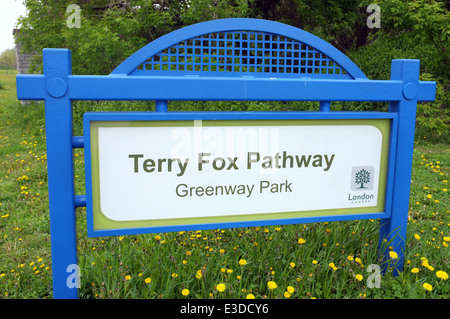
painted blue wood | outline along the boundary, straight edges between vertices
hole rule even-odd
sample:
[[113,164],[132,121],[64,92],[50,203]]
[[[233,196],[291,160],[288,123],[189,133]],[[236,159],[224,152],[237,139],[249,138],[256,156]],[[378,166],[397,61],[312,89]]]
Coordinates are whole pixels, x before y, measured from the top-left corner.
[[[77,263],[76,246],[75,207],[88,205],[86,195],[74,195],[72,148],[88,146],[88,141],[72,136],[72,100],[156,100],[154,118],[168,119],[168,100],[298,101],[320,101],[319,112],[304,112],[304,118],[332,119],[343,115],[330,111],[331,101],[387,101],[392,118],[391,150],[389,162],[387,192],[385,212],[368,215],[364,218],[381,218],[380,242],[385,260],[390,257],[383,243],[387,242],[400,257],[395,267],[396,274],[402,270],[404,243],[406,232],[416,105],[418,101],[431,101],[435,100],[436,82],[418,81],[419,60],[393,60],[391,80],[369,80],[353,62],[340,51],[312,34],[280,23],[255,19],[224,19],[200,23],[175,31],[156,40],[139,50],[123,62],[108,76],[72,75],[70,51],[65,49],[43,49],[44,75],[17,75],[17,97],[22,100],[45,100],[51,237],[54,298],[77,298],[77,288],[69,288],[67,266]],[[386,113],[362,112],[344,115],[353,117],[386,118]],[[279,220],[242,224],[226,225],[232,227],[277,224]],[[171,114],[171,119],[182,119],[199,117],[197,113]],[[203,119],[224,119],[228,113],[202,114]],[[102,119],[118,120],[122,114],[102,114]],[[197,229],[208,228],[223,228],[223,224],[211,225],[198,225]],[[358,216],[335,216],[335,221],[362,217]],[[294,223],[320,221],[313,218],[289,221]],[[139,119],[143,113],[134,113],[126,116]],[[168,227],[160,231],[173,231],[179,229]],[[274,117],[290,116],[271,112]],[[90,184],[90,175],[86,174],[86,185]],[[139,230],[126,230],[131,234]]]
[[[299,74],[310,78],[315,77],[331,78],[339,74],[341,78],[366,79],[365,75],[347,56],[325,41],[303,30],[281,23],[257,19],[221,19],[195,24],[170,33],[154,41],[136,52],[115,69],[111,74],[118,75],[139,75],[169,73],[165,75],[203,74],[202,76],[217,76],[218,72],[221,77],[233,74],[241,75],[267,76],[271,77],[274,73],[278,77],[299,77]],[[158,71],[148,72],[144,69],[139,71],[137,67],[144,63],[150,58],[161,53],[168,59],[165,63],[161,57],[160,65],[166,64],[170,72]],[[216,64],[219,69],[221,64],[225,67],[232,67],[231,72],[223,72],[209,68],[205,70],[203,61],[193,62],[178,60],[179,55],[193,57],[197,56],[199,60],[208,59],[207,66]],[[178,64],[195,64],[199,65],[199,70],[179,70]],[[298,67],[296,68],[315,69],[309,72],[289,72],[281,69]],[[263,65],[271,69],[267,72],[250,71],[251,65],[255,67]],[[325,74],[317,73],[316,69],[323,70],[339,69],[345,71],[338,74],[327,72]],[[235,63],[235,59],[259,59],[262,61]],[[289,52],[303,53],[304,57],[289,56]],[[211,61],[210,57],[220,59],[229,59],[229,62]],[[246,70],[235,71],[236,66],[246,66]],[[173,47],[183,42],[183,52],[179,52],[180,46]],[[255,52],[253,56],[242,51]],[[175,58],[176,63],[169,63]],[[280,53],[286,53],[282,56],[280,60]],[[302,65],[301,61],[309,62]],[[168,53],[162,52],[168,48]],[[298,59],[299,65],[294,64]],[[287,61],[293,62],[290,66]],[[270,60],[267,64],[264,60]],[[248,35],[244,39],[243,35]],[[275,67],[276,71],[271,70]],[[234,51],[229,53],[225,51]],[[236,49],[239,53],[235,53]]]
[[394,274],[397,275],[403,269],[405,244],[409,204],[410,186],[412,167],[417,99],[417,92],[420,64],[419,60],[394,60],[392,63],[391,80],[403,80],[403,88],[404,100],[390,102],[389,111],[398,114],[398,135],[396,143],[396,156],[394,165],[395,177],[392,187],[393,189],[391,217],[381,219],[380,240],[380,248],[384,250],[384,256],[385,260],[389,259],[389,251],[393,251],[397,253],[398,259],[392,261],[395,263]]
[[78,292],[76,288],[69,288],[67,284],[69,274],[67,270],[70,265],[77,265],[77,254],[76,231],[74,185],[72,137],[72,108],[70,99],[67,94],[67,78],[71,73],[71,58],[70,51],[66,50],[44,49],[43,62],[44,71],[47,88],[47,95],[45,99],[45,109],[48,179],[50,215],[51,248],[52,258],[53,292],[55,298],[77,298]]

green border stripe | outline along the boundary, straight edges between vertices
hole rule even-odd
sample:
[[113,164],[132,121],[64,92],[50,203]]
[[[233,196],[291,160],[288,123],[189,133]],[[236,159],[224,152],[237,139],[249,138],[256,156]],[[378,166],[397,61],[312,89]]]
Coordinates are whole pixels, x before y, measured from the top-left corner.
[[361,214],[383,212],[386,193],[387,173],[391,119],[360,119],[332,120],[202,120],[202,126],[206,127],[229,126],[303,126],[358,125],[370,125],[375,127],[382,133],[382,145],[380,167],[380,176],[377,206],[369,207],[320,210],[308,211],[278,212],[260,214],[258,213],[242,215],[236,215],[201,217],[129,221],[115,221],[108,218],[102,213],[100,205],[99,151],[98,128],[103,127],[194,127],[194,120],[158,121],[92,121],[90,129],[91,137],[92,198],[93,202],[93,230],[104,230],[151,227],[219,223],[225,223],[263,220],[329,216],[338,215]]

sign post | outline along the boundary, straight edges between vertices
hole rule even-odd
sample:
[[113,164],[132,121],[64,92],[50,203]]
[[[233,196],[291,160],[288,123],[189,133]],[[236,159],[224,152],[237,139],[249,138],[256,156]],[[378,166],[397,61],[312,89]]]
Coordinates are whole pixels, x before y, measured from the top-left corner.
[[[416,107],[417,101],[434,101],[436,82],[419,81],[419,60],[393,60],[391,80],[369,80],[351,60],[331,45],[307,32],[281,23],[255,19],[224,19],[200,23],[170,33],[152,42],[132,55],[107,76],[72,75],[70,51],[65,49],[43,49],[44,75],[17,75],[17,95],[20,100],[45,100],[53,282],[54,298],[78,298],[75,207],[87,206],[88,236],[102,236],[156,232],[363,219],[381,219],[380,242],[385,257],[391,248],[399,255],[395,275],[402,270],[407,221]],[[318,101],[318,112],[168,112],[170,100],[198,101],[202,100],[267,101]],[[156,112],[85,113],[83,137],[72,136],[72,100],[155,100]],[[330,101],[389,101],[389,112],[331,112]],[[86,195],[74,195],[73,148],[85,147],[86,177]],[[125,216],[121,211],[125,206],[129,213]]]

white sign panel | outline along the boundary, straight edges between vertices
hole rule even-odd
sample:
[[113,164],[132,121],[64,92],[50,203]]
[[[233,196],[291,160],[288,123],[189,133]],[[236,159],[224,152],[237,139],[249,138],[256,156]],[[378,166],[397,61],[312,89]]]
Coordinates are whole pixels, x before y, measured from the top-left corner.
[[103,215],[113,221],[133,221],[200,217],[207,218],[221,216],[332,210],[359,207],[374,207],[378,205],[380,178],[381,174],[383,135],[381,130],[373,125],[247,125],[221,125],[207,126],[207,122],[195,121],[194,126],[177,127],[166,125],[126,127],[98,126],[98,155],[99,205]]

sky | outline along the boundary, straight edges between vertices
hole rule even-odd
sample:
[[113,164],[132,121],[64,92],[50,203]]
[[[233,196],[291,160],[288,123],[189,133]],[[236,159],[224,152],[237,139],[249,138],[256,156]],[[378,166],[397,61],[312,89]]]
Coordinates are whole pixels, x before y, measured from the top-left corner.
[[17,20],[20,16],[26,16],[26,10],[22,0],[0,0],[0,53],[7,49],[11,49],[15,47],[13,36],[12,34]]

